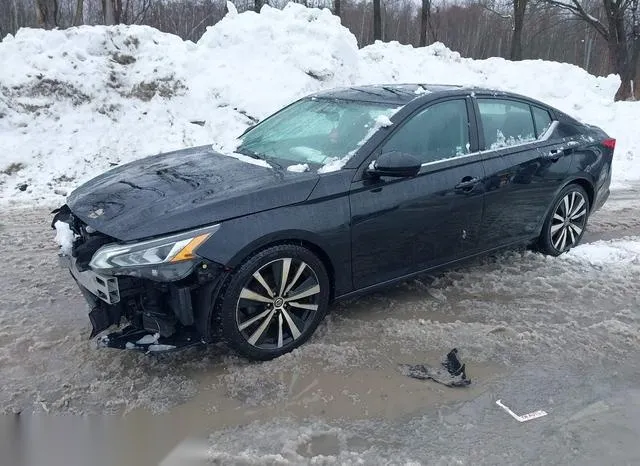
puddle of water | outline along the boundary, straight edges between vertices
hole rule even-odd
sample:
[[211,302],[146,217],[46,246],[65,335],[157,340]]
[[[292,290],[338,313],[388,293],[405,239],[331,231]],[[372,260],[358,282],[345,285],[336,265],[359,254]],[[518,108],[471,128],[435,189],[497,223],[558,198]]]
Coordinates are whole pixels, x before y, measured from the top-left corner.
[[[471,400],[485,392],[489,384],[506,370],[496,365],[475,364],[467,372],[473,383],[467,388],[449,388],[434,382],[411,379],[399,373],[394,366],[379,370],[355,370],[344,374],[328,373],[315,366],[302,375],[297,372],[283,373],[281,378],[287,390],[280,402],[251,407],[241,398],[231,396],[223,385],[216,383],[216,374],[201,374],[199,382],[201,388],[195,397],[165,413],[155,415],[144,409],[135,410],[123,416],[88,415],[84,416],[29,414],[0,416],[0,436],[6,444],[0,448],[7,465],[53,466],[90,464],[94,466],[107,465],[188,464],[181,455],[186,446],[182,442],[197,442],[193,449],[202,452],[197,439],[204,433],[231,427],[242,426],[254,421],[266,421],[276,418],[288,418],[298,421],[311,418],[335,420],[354,419],[396,419],[445,404]],[[332,438],[316,438],[308,443],[309,452],[298,452],[301,456],[327,454],[336,449]],[[415,356],[415,362],[437,363],[439,356],[426,353]],[[180,445],[174,453],[179,459],[167,458]]]

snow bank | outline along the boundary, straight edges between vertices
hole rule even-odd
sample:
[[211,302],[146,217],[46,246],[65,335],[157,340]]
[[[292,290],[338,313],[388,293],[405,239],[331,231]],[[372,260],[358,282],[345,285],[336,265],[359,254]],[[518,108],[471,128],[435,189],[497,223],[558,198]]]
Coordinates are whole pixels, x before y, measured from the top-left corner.
[[615,264],[621,266],[640,265],[640,238],[629,238],[624,240],[604,241],[599,241],[581,245],[573,249],[563,256],[562,259],[572,261],[583,261],[595,266],[603,266],[611,264]]
[[640,178],[640,103],[612,103],[619,81],[615,75],[599,79],[572,65],[540,61],[511,62],[496,58],[485,60],[464,59],[440,43],[424,48],[379,42],[359,50],[355,37],[327,10],[310,9],[291,3],[282,11],[265,6],[261,13],[233,11],[212,28],[195,44],[145,26],[86,26],[60,31],[24,29],[0,42],[0,63],[9,64],[0,68],[0,199],[7,202],[62,202],[71,188],[113,166],[145,156],[183,147],[211,143],[228,144],[248,126],[295,99],[317,90],[346,85],[387,82],[435,82],[488,86],[530,95],[600,126],[618,139],[614,169],[614,185]]

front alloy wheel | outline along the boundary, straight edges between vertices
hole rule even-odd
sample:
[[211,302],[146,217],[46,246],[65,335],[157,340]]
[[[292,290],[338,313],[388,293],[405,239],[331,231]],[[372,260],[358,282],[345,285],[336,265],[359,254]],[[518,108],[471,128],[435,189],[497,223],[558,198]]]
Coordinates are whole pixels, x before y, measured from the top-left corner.
[[270,262],[252,274],[241,291],[236,308],[236,320],[239,330],[248,343],[260,349],[278,349],[298,339],[313,320],[313,313],[317,312],[319,306],[320,284],[314,271],[303,261],[287,257]]
[[329,295],[329,281],[324,267],[321,261],[307,249],[293,245],[280,245],[261,251],[244,263],[232,278],[221,306],[221,314],[224,337],[231,347],[242,354],[253,359],[271,359],[292,350],[308,339],[324,316],[328,307]]
[[577,185],[568,185],[560,194],[543,228],[541,239],[541,249],[545,252],[552,255],[559,255],[577,245],[582,237],[586,226],[589,212],[589,200],[587,194],[581,186]]

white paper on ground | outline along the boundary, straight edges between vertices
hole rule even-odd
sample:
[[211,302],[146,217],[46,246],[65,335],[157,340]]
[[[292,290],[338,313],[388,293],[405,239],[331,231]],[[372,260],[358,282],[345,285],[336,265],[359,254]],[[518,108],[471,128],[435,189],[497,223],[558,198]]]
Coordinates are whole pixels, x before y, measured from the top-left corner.
[[515,413],[509,408],[500,401],[502,400],[496,400],[496,404],[501,407],[509,414],[519,422],[524,422],[541,417],[546,416],[548,413],[542,410],[535,411],[524,415],[520,416]]

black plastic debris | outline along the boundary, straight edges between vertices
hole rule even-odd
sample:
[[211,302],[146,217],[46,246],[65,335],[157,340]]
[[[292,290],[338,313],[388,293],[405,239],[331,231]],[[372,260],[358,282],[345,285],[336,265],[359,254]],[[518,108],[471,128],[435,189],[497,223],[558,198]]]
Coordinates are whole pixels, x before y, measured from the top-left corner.
[[442,367],[433,367],[421,364],[415,365],[401,364],[400,369],[402,373],[410,377],[422,380],[426,380],[430,379],[450,387],[462,387],[470,384],[471,380],[466,377],[465,369],[465,365],[461,363],[458,357],[458,350],[455,348],[449,352],[441,363]]

